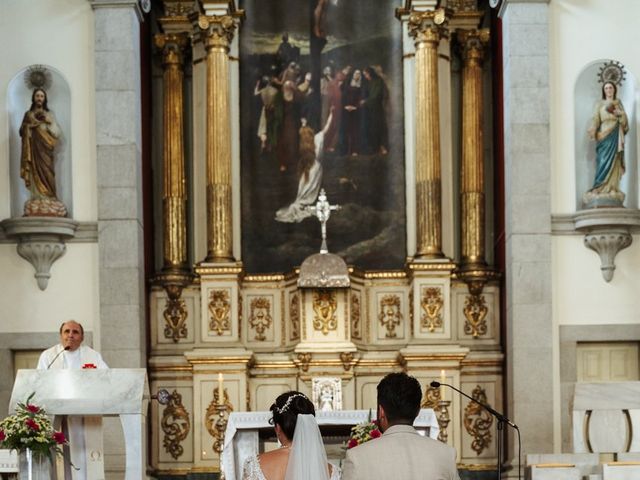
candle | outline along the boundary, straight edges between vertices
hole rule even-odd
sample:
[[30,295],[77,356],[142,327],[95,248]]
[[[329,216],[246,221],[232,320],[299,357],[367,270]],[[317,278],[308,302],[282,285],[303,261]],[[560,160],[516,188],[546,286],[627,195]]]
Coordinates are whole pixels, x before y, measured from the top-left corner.
[[218,402],[220,405],[224,404],[224,400],[223,379],[223,374],[219,372],[218,377]]
[[440,389],[440,394],[441,400],[445,400],[445,389],[443,385],[446,381],[445,370],[441,370],[440,381],[441,384]]

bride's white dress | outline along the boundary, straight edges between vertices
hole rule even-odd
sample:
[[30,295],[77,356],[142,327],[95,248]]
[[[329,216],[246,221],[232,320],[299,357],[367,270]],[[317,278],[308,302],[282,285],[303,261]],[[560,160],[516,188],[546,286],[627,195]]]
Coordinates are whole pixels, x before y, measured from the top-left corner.
[[[262,472],[258,458],[256,455],[250,457],[246,460],[244,465],[243,470],[242,480],[266,480]],[[332,465],[332,472],[330,480],[341,480],[341,471],[337,466]]]

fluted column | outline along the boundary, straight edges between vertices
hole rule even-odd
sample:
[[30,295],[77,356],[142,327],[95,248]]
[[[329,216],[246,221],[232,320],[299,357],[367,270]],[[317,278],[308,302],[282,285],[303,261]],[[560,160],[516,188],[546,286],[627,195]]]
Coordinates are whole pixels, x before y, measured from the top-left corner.
[[155,36],[155,45],[162,49],[163,65],[163,170],[163,215],[164,219],[163,242],[163,272],[178,274],[188,272],[187,255],[187,240],[186,207],[187,200],[185,170],[183,121],[183,57],[184,49],[188,44],[188,36],[184,34],[160,34]]
[[489,29],[481,30],[466,30],[458,31],[457,38],[462,47],[464,63],[462,79],[462,140],[461,191],[461,262],[463,266],[486,266],[485,255],[485,199],[483,141],[483,110],[482,65],[484,54],[489,38]]
[[229,83],[229,62],[228,53],[235,26],[234,18],[229,15],[214,15],[210,16],[200,15],[198,19],[198,25],[203,31],[203,39],[206,51],[206,101],[207,105],[206,118],[207,137],[206,142],[206,166],[207,184],[206,188],[207,208],[207,256],[204,262],[226,262],[233,261],[232,240],[231,154]]
[[409,18],[409,33],[415,40],[416,136],[416,197],[417,239],[416,258],[443,258],[442,250],[441,175],[439,110],[438,77],[438,45],[441,38],[447,34],[444,26],[447,20],[445,9],[440,9],[435,11],[413,12]]

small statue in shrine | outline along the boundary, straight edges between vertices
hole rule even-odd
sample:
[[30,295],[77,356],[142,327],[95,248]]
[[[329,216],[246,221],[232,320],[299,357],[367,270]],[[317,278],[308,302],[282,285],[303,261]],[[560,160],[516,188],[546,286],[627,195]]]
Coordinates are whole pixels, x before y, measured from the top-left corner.
[[33,90],[31,107],[25,114],[19,131],[22,141],[20,175],[30,193],[30,197],[24,206],[24,216],[34,216],[67,217],[67,210],[64,204],[57,198],[54,160],[55,162],[55,149],[60,139],[61,131],[52,112],[48,109],[47,94],[43,88],[38,87]]
[[596,169],[593,187],[583,195],[583,201],[587,208],[602,207],[623,206],[625,195],[619,188],[621,178],[625,171],[624,150],[624,138],[629,129],[628,120],[623,105],[617,97],[617,85],[611,81],[605,81],[602,87],[602,99],[597,102],[588,134],[591,139],[596,141]]

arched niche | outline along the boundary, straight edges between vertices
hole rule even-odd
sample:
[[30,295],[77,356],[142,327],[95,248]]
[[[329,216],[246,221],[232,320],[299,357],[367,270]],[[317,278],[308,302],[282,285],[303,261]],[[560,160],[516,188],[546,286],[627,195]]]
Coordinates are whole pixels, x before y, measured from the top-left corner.
[[34,83],[44,82],[44,88],[47,93],[48,108],[54,115],[62,133],[55,150],[55,173],[57,196],[66,206],[69,218],[73,218],[72,191],[71,125],[71,95],[68,83],[59,71],[49,65],[31,65],[18,72],[9,83],[7,91],[7,101],[9,124],[10,175],[11,195],[11,218],[22,217],[24,203],[28,200],[30,195],[20,175],[21,151],[22,143],[19,131],[25,112],[30,109]]
[[[600,81],[600,72],[605,65],[616,61],[609,59],[599,59],[584,67],[577,79],[574,92],[575,146],[576,211],[583,210],[583,194],[592,188],[595,175],[595,141],[590,139],[587,132],[591,124],[596,102],[602,98],[602,85]],[[626,75],[621,85],[618,85],[617,97],[622,102],[629,121],[629,130],[625,138],[625,152],[624,157],[626,170],[620,182],[620,190],[625,193],[624,208],[638,209],[638,164],[637,160],[638,146],[638,133],[636,111],[637,82],[635,76],[624,67]]]

